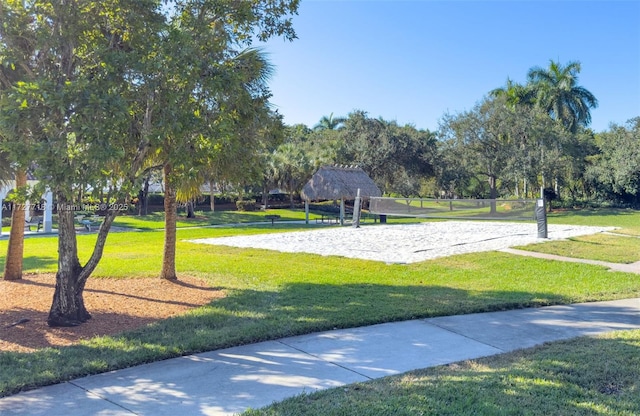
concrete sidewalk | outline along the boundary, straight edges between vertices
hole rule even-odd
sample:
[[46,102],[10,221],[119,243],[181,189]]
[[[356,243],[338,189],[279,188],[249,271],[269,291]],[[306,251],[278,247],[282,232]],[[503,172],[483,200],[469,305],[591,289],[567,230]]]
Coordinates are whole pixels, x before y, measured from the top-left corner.
[[0,415],[13,415],[230,415],[250,408],[258,408],[298,394],[401,373],[406,371],[507,352],[547,342],[617,330],[640,329],[640,298],[623,300],[445,317],[385,324],[305,335],[178,358],[88,377],[15,395],[0,399]]

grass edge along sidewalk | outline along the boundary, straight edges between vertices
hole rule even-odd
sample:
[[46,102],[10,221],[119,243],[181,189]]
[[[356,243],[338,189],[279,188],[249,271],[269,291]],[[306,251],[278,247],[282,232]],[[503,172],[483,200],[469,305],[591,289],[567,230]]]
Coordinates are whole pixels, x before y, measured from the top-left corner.
[[462,416],[469,415],[520,415],[543,416],[552,414],[573,415],[640,415],[640,378],[638,374],[640,367],[640,330],[614,332],[592,337],[583,337],[550,343],[535,347],[489,357],[407,372],[403,374],[297,396],[260,409],[244,412],[242,416],[319,415],[341,415],[360,416],[376,414],[410,415],[429,414]]

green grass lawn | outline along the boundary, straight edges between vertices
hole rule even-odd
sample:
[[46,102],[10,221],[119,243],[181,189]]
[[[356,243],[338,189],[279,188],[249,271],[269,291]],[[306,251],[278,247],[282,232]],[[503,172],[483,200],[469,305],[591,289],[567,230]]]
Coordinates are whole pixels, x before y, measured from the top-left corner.
[[568,210],[557,210],[548,214],[548,220],[550,224],[567,224],[593,226],[610,226],[619,227],[623,229],[619,231],[630,234],[640,233],[640,212],[635,210],[627,209],[619,209],[604,208],[600,209]]
[[[177,267],[180,274],[200,277],[212,286],[223,290],[226,296],[181,316],[116,336],[96,338],[72,347],[42,349],[33,353],[0,353],[0,395],[6,395],[23,389],[185,354],[323,330],[426,317],[568,303],[640,297],[640,280],[637,275],[608,271],[604,268],[585,264],[551,262],[497,252],[463,255],[406,265],[388,265],[372,261],[195,244],[184,241],[194,238],[291,231],[313,227],[282,222],[256,226],[209,228],[183,228],[178,230]],[[163,231],[113,233],[109,236],[103,259],[92,278],[127,277],[155,278],[160,271]],[[25,272],[52,272],[56,270],[57,246],[55,237],[25,239]],[[87,258],[96,235],[84,235],[78,237],[81,259]],[[6,253],[6,241],[1,241],[0,253]],[[603,222],[616,222],[611,219],[597,217]],[[630,214],[638,224],[639,214]],[[566,216],[564,223],[573,218]]]
[[640,414],[640,380],[638,373],[640,366],[640,331],[626,331],[607,334],[596,338],[579,338],[492,357],[410,372],[404,374],[295,397],[259,410],[244,412],[244,416],[317,415],[329,416],[400,415],[448,415],[455,416],[478,415],[526,415],[535,416],[562,415],[566,416],[603,415],[631,416]]
[[553,254],[569,257],[605,261],[615,263],[632,263],[640,261],[640,238],[635,237],[608,235],[610,234],[596,234],[570,238],[566,240],[560,240],[552,241],[541,244],[534,244],[515,248],[544,253]]

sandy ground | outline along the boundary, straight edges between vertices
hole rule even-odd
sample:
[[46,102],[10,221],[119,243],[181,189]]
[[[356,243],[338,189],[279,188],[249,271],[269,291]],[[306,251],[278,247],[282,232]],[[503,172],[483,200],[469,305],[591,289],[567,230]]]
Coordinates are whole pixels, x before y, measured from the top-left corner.
[[387,263],[410,263],[457,254],[498,250],[511,247],[596,233],[613,230],[613,227],[600,227],[565,225],[548,225],[548,239],[537,238],[537,224],[523,223],[461,221],[447,221],[413,224],[384,224],[363,226],[359,228],[347,227],[332,227],[326,229],[264,235],[225,237],[190,240],[195,243],[266,249],[284,252],[304,252],[328,256],[330,255],[379,261]]

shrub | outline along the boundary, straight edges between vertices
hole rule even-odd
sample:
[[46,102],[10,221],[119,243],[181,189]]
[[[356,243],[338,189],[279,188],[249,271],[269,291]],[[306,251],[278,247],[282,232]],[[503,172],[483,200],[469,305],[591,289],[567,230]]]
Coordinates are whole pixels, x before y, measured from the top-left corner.
[[236,207],[238,211],[255,211],[256,209],[256,205],[255,201],[251,201],[239,200],[237,201],[236,202]]

